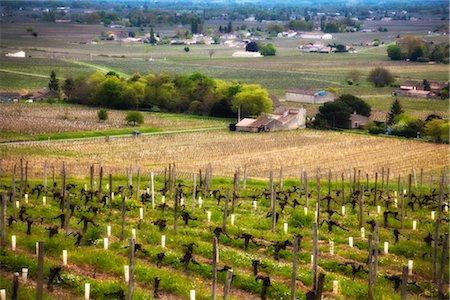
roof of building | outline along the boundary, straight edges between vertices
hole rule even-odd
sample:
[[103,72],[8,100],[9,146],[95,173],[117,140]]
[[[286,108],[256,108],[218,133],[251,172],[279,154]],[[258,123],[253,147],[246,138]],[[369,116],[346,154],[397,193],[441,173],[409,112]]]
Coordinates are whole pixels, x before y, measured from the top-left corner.
[[407,80],[403,82],[400,86],[411,86],[415,87],[423,85],[422,84],[422,83],[417,81],[411,80]]
[[272,122],[276,122],[277,120],[271,116],[262,116],[253,122],[249,127],[258,128],[262,126],[267,126]]
[[305,88],[290,88],[292,89],[288,89],[287,93],[299,94],[315,96],[313,95],[317,92],[311,89]]
[[33,94],[32,99],[47,98],[58,98],[59,96],[59,94],[57,92],[46,89],[44,90],[40,90],[34,93]]
[[368,121],[369,119],[369,117],[359,114],[353,113],[350,116],[350,121],[354,122],[361,121],[359,122],[364,121]]
[[252,124],[255,120],[256,119],[249,118],[245,118],[241,120],[236,124],[236,127],[246,127]]
[[281,106],[282,105],[279,99],[274,95],[270,95],[270,99],[272,100],[273,108],[275,109]]

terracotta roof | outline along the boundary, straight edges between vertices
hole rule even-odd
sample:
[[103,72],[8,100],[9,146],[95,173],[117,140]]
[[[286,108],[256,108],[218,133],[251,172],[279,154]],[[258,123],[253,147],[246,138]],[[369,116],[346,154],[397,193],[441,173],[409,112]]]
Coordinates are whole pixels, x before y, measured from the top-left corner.
[[417,81],[411,80],[407,80],[400,85],[402,86],[411,86],[415,87],[420,86],[423,84]]
[[274,95],[270,95],[270,99],[272,100],[273,107],[274,109],[280,107],[282,105],[279,99]]
[[272,122],[276,122],[277,120],[269,116],[263,116],[259,118],[248,127],[257,127],[257,128],[261,126],[266,126],[270,124]]
[[369,119],[369,117],[362,115],[358,114],[354,114],[354,113],[350,115],[350,121],[354,122],[357,121],[368,121]]

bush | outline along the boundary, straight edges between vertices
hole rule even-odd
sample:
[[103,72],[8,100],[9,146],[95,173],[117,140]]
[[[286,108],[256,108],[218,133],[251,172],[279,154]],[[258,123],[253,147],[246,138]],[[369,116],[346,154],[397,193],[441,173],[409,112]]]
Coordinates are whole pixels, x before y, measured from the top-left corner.
[[375,87],[382,87],[387,86],[394,82],[394,78],[390,71],[382,67],[378,67],[376,68],[371,70],[369,74],[368,81],[374,84]]
[[131,124],[134,126],[136,126],[138,124],[143,124],[144,122],[144,117],[142,113],[135,111],[131,111],[129,112],[128,112],[125,118],[125,119],[127,122],[127,124]]
[[365,130],[366,128],[370,134],[384,134],[386,131],[386,124],[382,122],[371,121],[365,126]]
[[388,57],[392,60],[400,60],[403,58],[403,54],[402,54],[400,46],[393,44],[395,45],[390,45],[387,47],[387,51]]
[[275,56],[276,52],[276,48],[275,47],[272,43],[268,43],[260,47],[260,48],[259,52],[264,56]]
[[429,58],[423,57],[419,57],[415,60],[418,62],[428,62],[431,60]]
[[106,121],[108,118],[108,111],[105,109],[100,109],[97,113],[97,114],[99,121]]
[[189,52],[190,50],[190,48],[188,47],[184,47],[184,51],[186,52]]

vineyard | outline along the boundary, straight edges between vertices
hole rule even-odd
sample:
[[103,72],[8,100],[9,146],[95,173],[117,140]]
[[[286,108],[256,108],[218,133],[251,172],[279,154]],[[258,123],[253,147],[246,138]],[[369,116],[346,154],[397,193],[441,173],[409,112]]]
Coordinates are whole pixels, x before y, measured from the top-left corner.
[[[403,179],[397,178],[388,167],[369,174],[354,168],[335,177],[331,172],[324,176],[319,171],[303,172],[296,178],[290,178],[283,172],[270,172],[269,180],[251,179],[245,166],[236,171],[232,179],[212,175],[221,172],[210,165],[188,176],[178,174],[179,165],[167,165],[159,176],[143,166],[130,166],[123,176],[102,165],[70,167],[66,164],[49,165],[14,159],[12,171],[1,173],[2,204],[0,211],[1,219],[0,288],[20,299],[209,299],[223,296],[228,299],[346,299],[448,299],[448,173],[426,175],[428,170],[419,170]],[[75,170],[85,172],[82,178],[71,177]],[[31,176],[33,170],[39,169],[40,176]]]
[[[14,159],[26,156],[32,165],[38,165],[47,160],[49,164],[58,165],[64,161],[71,171],[70,175],[81,178],[86,175],[78,166],[90,161],[100,162],[106,167],[113,169],[114,173],[123,174],[124,170],[137,161],[144,167],[160,173],[163,167],[170,163],[179,164],[179,172],[193,173],[209,162],[218,175],[232,176],[237,168],[247,165],[249,177],[267,178],[269,171],[283,169],[286,176],[296,178],[302,170],[312,172],[319,166],[327,173],[329,169],[335,174],[348,173],[348,168],[357,168],[372,175],[374,171],[389,166],[394,177],[406,175],[421,168],[431,172],[438,172],[446,166],[449,160],[448,146],[394,138],[379,137],[333,131],[306,130],[260,134],[250,134],[229,132],[225,130],[175,134],[161,134],[137,137],[110,137],[108,141],[104,139],[67,140],[1,144],[0,152],[4,160],[4,169],[11,173]],[[31,176],[42,176],[42,168],[33,168],[29,171]]]

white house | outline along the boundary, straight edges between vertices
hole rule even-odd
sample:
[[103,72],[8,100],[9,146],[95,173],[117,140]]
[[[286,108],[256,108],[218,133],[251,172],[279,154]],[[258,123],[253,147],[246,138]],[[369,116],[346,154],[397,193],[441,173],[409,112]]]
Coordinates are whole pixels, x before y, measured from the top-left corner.
[[328,33],[314,32],[304,32],[300,34],[300,37],[304,39],[319,39],[330,40],[334,37],[332,35]]
[[11,57],[20,58],[24,58],[26,57],[26,53],[23,51],[17,51],[19,52],[12,53],[8,53],[4,56]]

